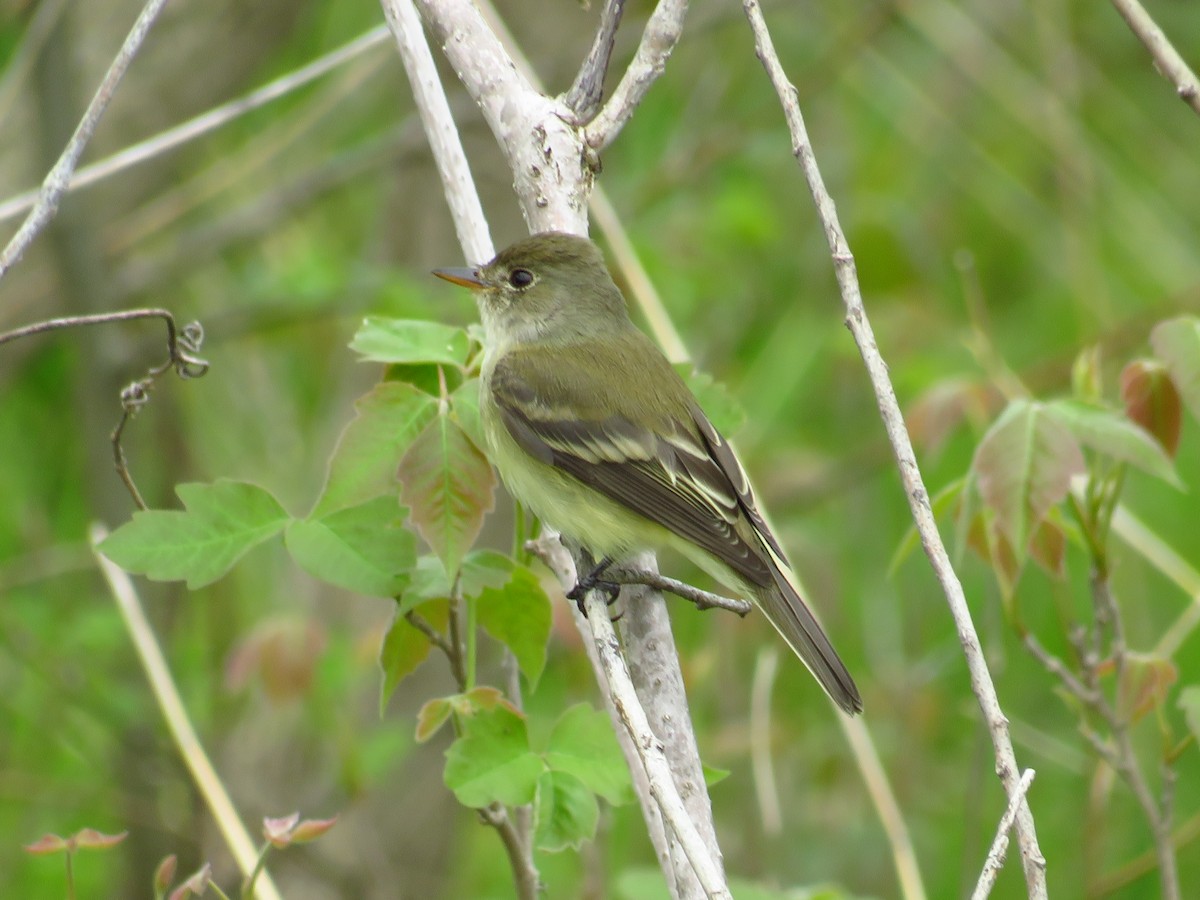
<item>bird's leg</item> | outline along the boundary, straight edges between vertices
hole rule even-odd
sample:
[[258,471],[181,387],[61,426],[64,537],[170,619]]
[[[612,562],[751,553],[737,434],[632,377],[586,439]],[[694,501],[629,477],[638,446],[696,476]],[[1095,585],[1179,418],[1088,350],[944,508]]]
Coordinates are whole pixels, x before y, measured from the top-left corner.
[[[584,601],[587,593],[593,589],[597,589],[608,595],[607,604],[611,606],[616,600],[620,590],[620,584],[601,580],[601,576],[613,563],[613,558],[605,557],[599,563],[594,565],[587,574],[577,580],[575,585],[566,595],[568,599],[574,600],[581,614],[586,615]],[[580,551],[580,560],[586,568],[593,560],[590,554],[585,550]]]

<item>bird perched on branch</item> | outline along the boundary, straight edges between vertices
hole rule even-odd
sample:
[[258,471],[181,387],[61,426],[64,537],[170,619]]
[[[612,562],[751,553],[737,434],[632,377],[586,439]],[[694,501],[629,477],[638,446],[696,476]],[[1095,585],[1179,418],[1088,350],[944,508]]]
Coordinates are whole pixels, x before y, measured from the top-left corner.
[[552,232],[533,235],[501,251],[492,261],[475,268],[439,269],[433,274],[474,291],[485,334],[480,403],[481,420],[493,462],[510,493],[570,542],[603,562],[579,581],[584,588],[596,585],[605,566],[634,551],[671,546],[679,550],[720,581],[742,590],[761,610],[834,701],[847,713],[861,712],[861,698],[851,676],[794,586],[786,555],[759,512],[747,478],[732,449],[707,418],[687,386],[660,351],[630,320],[625,299],[609,274],[599,249],[587,238]]

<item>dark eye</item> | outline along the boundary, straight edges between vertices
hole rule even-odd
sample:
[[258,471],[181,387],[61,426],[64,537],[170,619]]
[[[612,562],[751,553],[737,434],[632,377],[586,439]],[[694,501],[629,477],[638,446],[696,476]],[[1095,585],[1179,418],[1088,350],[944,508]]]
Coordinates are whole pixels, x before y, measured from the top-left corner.
[[532,284],[534,280],[534,276],[529,270],[522,268],[515,268],[510,274],[508,280],[510,285],[515,288],[519,289],[527,287]]

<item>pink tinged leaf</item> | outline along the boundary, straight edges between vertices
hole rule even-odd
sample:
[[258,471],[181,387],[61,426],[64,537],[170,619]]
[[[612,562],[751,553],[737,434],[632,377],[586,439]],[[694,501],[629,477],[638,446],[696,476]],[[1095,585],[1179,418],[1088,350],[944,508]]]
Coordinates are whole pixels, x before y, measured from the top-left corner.
[[293,831],[300,819],[299,811],[287,816],[275,818],[267,817],[263,819],[263,832],[264,838],[277,848],[286,847],[291,841]]
[[415,737],[418,742],[425,742],[435,735],[449,718],[454,706],[449,698],[436,698],[426,702],[418,713]]
[[83,828],[69,840],[76,847],[87,849],[108,849],[122,842],[128,835],[127,830],[113,835],[103,833],[91,828]]
[[1168,690],[1178,680],[1178,668],[1168,659],[1151,655],[1128,652],[1126,657],[1118,692],[1118,713],[1128,721],[1135,722],[1163,704]]
[[175,854],[170,854],[162,860],[156,868],[153,878],[153,884],[156,896],[163,895],[173,882],[177,869],[177,858]]
[[1066,537],[1060,525],[1051,518],[1047,518],[1039,524],[1029,544],[1030,555],[1041,568],[1055,578],[1062,579],[1065,575],[1065,563]]
[[479,449],[449,416],[442,415],[429,424],[416,439],[400,462],[401,500],[409,508],[412,522],[451,575],[457,572],[464,555],[479,534],[485,514],[493,508],[496,482],[490,465]]
[[232,690],[240,690],[256,677],[269,700],[277,704],[308,695],[327,641],[325,627],[315,620],[294,616],[277,616],[260,623],[233,650],[226,665],[226,686]]
[[211,883],[211,864],[207,862],[169,895],[169,900],[183,900],[190,896],[202,896]]
[[336,816],[326,819],[303,819],[295,828],[292,835],[292,843],[304,843],[312,841],[324,835],[336,824],[338,817]]
[[1200,318],[1185,316],[1159,323],[1152,331],[1150,341],[1155,353],[1165,364],[1183,401],[1193,416],[1200,419]]
[[1046,411],[1042,404],[1018,399],[1012,403],[986,433],[975,453],[973,467],[981,497],[995,515],[998,529],[1009,541],[1019,560],[1023,558],[1030,534],[1051,508],[1066,497],[1072,477],[1085,471],[1082,451],[1069,430]]
[[1152,360],[1136,360],[1126,365],[1120,376],[1121,395],[1127,416],[1156,438],[1169,457],[1173,458],[1177,455],[1182,423],[1182,399],[1166,368],[1161,364]]
[[47,855],[68,850],[70,846],[67,840],[55,834],[49,833],[30,844],[23,845],[23,850],[32,855]]

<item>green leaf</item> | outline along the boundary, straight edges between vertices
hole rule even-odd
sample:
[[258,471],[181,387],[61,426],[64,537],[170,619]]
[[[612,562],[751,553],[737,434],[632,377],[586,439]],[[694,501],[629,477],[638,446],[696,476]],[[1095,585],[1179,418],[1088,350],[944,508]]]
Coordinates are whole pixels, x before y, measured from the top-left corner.
[[[414,671],[428,656],[433,646],[428,637],[407,621],[404,610],[397,604],[380,648],[379,663],[381,674],[380,701],[380,715],[382,716],[395,689],[402,680]],[[448,623],[448,602],[427,604],[420,613],[436,631],[444,632]]]
[[456,420],[471,439],[482,450],[486,450],[486,443],[480,418],[479,403],[480,382],[476,377],[466,381],[451,394],[450,401],[452,411]]
[[285,534],[285,543],[294,560],[310,574],[328,583],[369,596],[390,597],[401,593],[408,581],[408,573],[416,563],[415,537],[402,524],[403,511],[392,497],[376,498],[361,505],[339,510],[317,519],[296,520],[289,525]]
[[1117,411],[1076,400],[1054,400],[1044,405],[1045,411],[1066,427],[1080,443],[1108,456],[1130,463],[1176,487],[1183,488],[1170,459],[1159,442],[1146,430]]
[[584,702],[566,710],[555,725],[548,742],[544,757],[550,770],[573,774],[592,791],[602,796],[612,804],[619,805],[633,801],[633,792],[628,767],[614,735],[611,721],[604,712],[595,710]]
[[1180,395],[1194,418],[1200,419],[1200,319],[1190,316],[1184,316],[1160,323],[1152,331],[1150,341],[1157,356],[1164,362],[1172,377]]
[[546,771],[541,774],[537,784],[537,811],[535,845],[540,851],[557,852],[571,847],[576,848],[594,836],[599,817],[599,808],[594,795],[580,779],[564,771]]
[[214,484],[191,483],[177,485],[176,492],[187,510],[150,510],[135,512],[131,521],[120,527],[100,544],[100,549],[115,563],[128,571],[141,573],[154,580],[185,580],[190,590],[212,583],[226,573],[241,556],[285,527],[290,518],[273,496],[257,485],[218,479]]
[[477,610],[479,624],[493,637],[505,644],[512,652],[531,689],[535,688],[545,664],[546,650],[552,623],[551,602],[533,572],[522,566],[515,566],[508,582],[501,588],[485,587],[479,595]]
[[398,493],[396,471],[400,460],[415,438],[436,414],[437,400],[405,383],[386,381],[380,383],[356,402],[356,416],[343,430],[330,461],[325,487],[313,511],[313,515],[323,515],[338,509],[357,505],[379,496]]
[[702,770],[705,782],[708,787],[711,787],[722,782],[731,774],[731,770],[716,767],[706,764],[702,764]]
[[1200,685],[1191,685],[1181,689],[1177,704],[1183,711],[1187,726],[1196,742],[1200,745]]
[[401,461],[398,474],[402,485],[401,499],[410,508],[412,522],[451,575],[456,573],[464,555],[479,533],[485,514],[493,508],[496,483],[492,468],[479,450],[453,420],[443,415],[432,421],[417,438]]
[[681,363],[673,365],[695,396],[700,406],[714,426],[726,438],[730,437],[744,425],[746,417],[745,410],[724,384],[715,380],[712,376],[697,369],[691,363]]
[[1174,458],[1178,450],[1182,421],[1182,400],[1166,368],[1154,360],[1134,360],[1125,366],[1120,375],[1120,389],[1126,415],[1156,438],[1170,458]]
[[464,558],[460,573],[460,582],[464,595],[471,596],[477,595],[486,588],[502,588],[509,582],[514,571],[518,566],[510,557],[493,550],[482,549],[470,551]]
[[445,782],[463,805],[474,808],[484,807],[494,802],[515,806],[532,802],[535,796],[538,779],[545,768],[542,760],[530,751],[526,723],[523,717],[507,705],[499,704],[492,708],[460,717],[463,734],[446,752]]
[[977,448],[972,465],[981,498],[994,511],[997,527],[1008,539],[1019,560],[1023,558],[1030,533],[1052,507],[1066,497],[1072,476],[1082,473],[1085,467],[1081,451],[1071,432],[1039,403],[1018,400],[1012,402],[988,431]]
[[430,321],[397,319],[371,316],[366,318],[350,343],[350,347],[369,361],[406,364],[423,363],[436,363],[459,367],[466,363],[469,347],[469,338],[463,329]]

